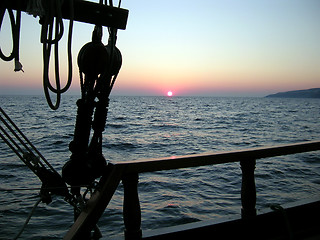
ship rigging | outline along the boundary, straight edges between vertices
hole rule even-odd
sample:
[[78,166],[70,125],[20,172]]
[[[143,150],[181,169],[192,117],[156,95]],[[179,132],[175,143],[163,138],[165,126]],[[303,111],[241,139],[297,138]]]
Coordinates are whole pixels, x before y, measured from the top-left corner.
[[[14,71],[23,71],[19,58],[19,52],[21,13],[23,11],[40,19],[41,29],[40,41],[43,46],[43,88],[49,107],[54,110],[59,109],[61,95],[69,89],[72,81],[72,34],[74,21],[86,22],[94,25],[92,40],[83,46],[78,55],[78,62],[81,90],[81,97],[77,102],[78,108],[73,141],[68,145],[71,152],[70,160],[65,163],[61,176],[41,154],[1,108],[1,121],[4,125],[1,129],[1,138],[38,177],[43,182],[39,195],[42,202],[47,204],[51,203],[51,195],[63,196],[66,201],[74,207],[74,214],[76,220],[86,203],[88,193],[92,193],[100,186],[97,180],[108,171],[108,164],[102,153],[102,134],[106,124],[109,101],[109,96],[116,80],[122,64],[122,56],[120,50],[116,47],[117,33],[118,29],[125,29],[129,11],[121,8],[121,0],[116,7],[112,0],[106,1],[101,0],[97,3],[75,0],[52,0],[48,1],[34,0],[21,0],[11,1],[7,0],[0,3],[0,21],[1,27],[6,12],[8,12],[11,26],[12,38],[12,52],[7,56],[0,50],[0,58],[5,61],[14,61]],[[65,86],[61,86],[60,80],[59,57],[59,43],[64,33],[64,26],[63,19],[69,19],[67,50],[68,66],[68,78]],[[85,230],[86,239],[97,239],[101,237],[98,227],[94,224],[90,228]],[[52,48],[54,53],[54,66],[55,80],[53,85],[49,77],[50,56]],[[109,36],[107,44],[102,42],[103,27],[107,27]],[[55,94],[55,100],[50,99]],[[16,238],[23,232],[21,231]]]

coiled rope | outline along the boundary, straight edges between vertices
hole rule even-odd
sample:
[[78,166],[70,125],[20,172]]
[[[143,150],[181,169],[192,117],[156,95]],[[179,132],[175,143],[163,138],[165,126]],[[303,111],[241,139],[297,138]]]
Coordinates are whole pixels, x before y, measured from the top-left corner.
[[[14,16],[13,10],[11,9],[7,9],[8,12],[11,25],[12,41],[12,50],[9,56],[4,55],[0,46],[0,58],[5,61],[10,61],[14,59],[15,67],[14,66],[14,71],[23,71],[22,66],[22,65],[19,61],[19,46],[20,36],[21,16],[21,11],[17,11],[16,14],[16,19]],[[1,30],[2,24],[6,9],[0,9],[0,32]]]
[[[73,21],[74,15],[74,0],[69,0],[70,17],[68,34],[67,47],[68,71],[68,75],[66,83],[64,87],[61,87],[60,80],[59,57],[59,48],[58,44],[62,37],[64,32],[64,28],[62,14],[62,5],[65,0],[49,0],[45,1],[37,0],[29,0],[27,8],[27,12],[35,17],[40,15],[40,21],[42,25],[41,32],[41,36],[40,40],[43,45],[43,86],[46,99],[51,109],[56,110],[60,106],[61,94],[67,91],[71,85],[72,79],[72,50],[71,52],[72,42]],[[21,20],[21,11],[17,11],[15,19],[15,17],[12,9],[0,8],[0,32],[6,9],[8,12],[11,25],[12,39],[12,52],[7,56],[3,53],[0,46],[0,58],[5,61],[10,61],[14,59],[15,65],[14,71],[23,71],[22,65],[19,61],[19,44]],[[49,77],[49,68],[51,48],[54,44],[55,88],[51,83]],[[54,104],[51,99],[50,92],[56,95],[56,100]]]
[[[74,13],[73,0],[69,0],[70,13],[70,17],[68,35],[67,47],[68,69],[68,77],[66,85],[62,89],[60,84],[59,55],[59,48],[58,44],[62,37],[63,36],[64,28],[62,17],[62,12],[61,8],[62,6],[63,0],[51,0],[47,2],[46,13],[44,17],[42,24],[41,35],[41,41],[43,44],[43,85],[45,96],[49,105],[51,109],[55,110],[59,107],[61,98],[61,94],[67,91],[71,85],[72,79],[72,53],[71,49],[72,43],[72,39],[73,23]],[[56,87],[53,87],[50,81],[49,76],[49,68],[51,48],[52,44],[54,45],[55,71],[55,83]],[[56,101],[57,102],[53,103],[50,96],[50,91],[56,95]],[[53,36],[53,28],[55,24],[55,28],[54,39]]]

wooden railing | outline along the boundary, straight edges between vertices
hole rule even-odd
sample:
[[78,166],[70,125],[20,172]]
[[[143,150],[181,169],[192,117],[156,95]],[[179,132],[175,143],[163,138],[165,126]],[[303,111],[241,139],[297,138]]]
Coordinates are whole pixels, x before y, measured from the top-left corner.
[[256,160],[263,158],[320,150],[320,141],[312,141],[272,147],[256,148],[244,150],[232,151],[216,153],[198,154],[185,156],[144,160],[129,161],[119,162],[115,164],[110,164],[106,172],[100,181],[101,188],[96,191],[90,199],[78,218],[67,234],[64,239],[79,239],[94,227],[108,204],[121,180],[124,187],[124,194],[123,213],[125,229],[125,240],[142,238],[140,205],[138,193],[138,181],[140,173],[186,168],[220,164],[234,162],[240,162],[242,173],[241,198],[242,206],[242,218],[250,218],[256,216],[256,193],[254,173]]

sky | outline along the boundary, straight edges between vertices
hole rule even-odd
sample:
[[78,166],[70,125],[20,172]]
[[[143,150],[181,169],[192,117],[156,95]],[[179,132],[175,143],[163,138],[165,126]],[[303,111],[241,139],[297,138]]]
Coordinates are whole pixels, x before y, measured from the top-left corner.
[[[171,90],[174,96],[264,96],[274,92],[320,87],[320,0],[201,0],[197,1],[183,0],[165,1],[143,0],[122,0],[121,7],[129,10],[129,16],[126,30],[119,30],[117,44],[122,54],[123,64],[112,92],[115,95],[165,95]],[[40,42],[40,28],[39,19],[23,13],[22,17],[20,39],[20,61],[25,72],[14,72],[14,63],[0,60],[0,94],[43,94],[42,85],[42,46]],[[72,48],[73,58],[73,83],[68,93],[80,94],[78,68],[76,59],[79,51],[83,45],[91,40],[91,34],[94,27],[89,24],[74,22]],[[7,12],[0,31],[0,45],[3,53],[10,54],[12,42]],[[59,43],[61,82],[65,83],[67,72],[66,41],[67,37],[68,21],[64,21],[65,30],[63,39]],[[103,41],[107,43],[108,33],[105,27]],[[51,70],[50,78],[53,83],[54,77]]]

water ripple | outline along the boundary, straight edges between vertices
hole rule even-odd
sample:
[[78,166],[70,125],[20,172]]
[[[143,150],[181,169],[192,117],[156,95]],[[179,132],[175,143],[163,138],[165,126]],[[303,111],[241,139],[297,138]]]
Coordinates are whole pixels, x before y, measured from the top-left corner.
[[[111,97],[106,128],[103,134],[103,152],[110,162],[143,158],[155,158],[207,152],[214,152],[298,142],[319,139],[320,133],[320,99],[297,99],[182,97],[169,98],[161,97]],[[142,224],[143,229],[151,229],[236,214],[240,214],[241,169],[239,163],[152,173],[140,174],[139,193],[143,219]],[[49,110],[42,96],[0,96],[1,106],[49,161],[60,171],[62,166],[70,157],[68,145],[73,138],[75,118],[77,113],[75,105],[76,97],[66,96],[66,100],[58,111]],[[316,195],[319,196],[320,186],[320,158],[318,152],[258,160],[256,167],[257,209],[261,209],[272,203],[284,203]],[[41,204],[23,236],[24,239],[61,239],[73,221],[72,208],[58,197],[49,205]],[[22,225],[35,200],[39,191],[0,191],[0,239],[12,238]],[[32,188],[41,186],[40,182],[7,147],[0,139],[0,179],[2,188]],[[120,185],[99,223],[104,236],[109,237],[123,235],[123,219],[122,215],[123,187]]]

